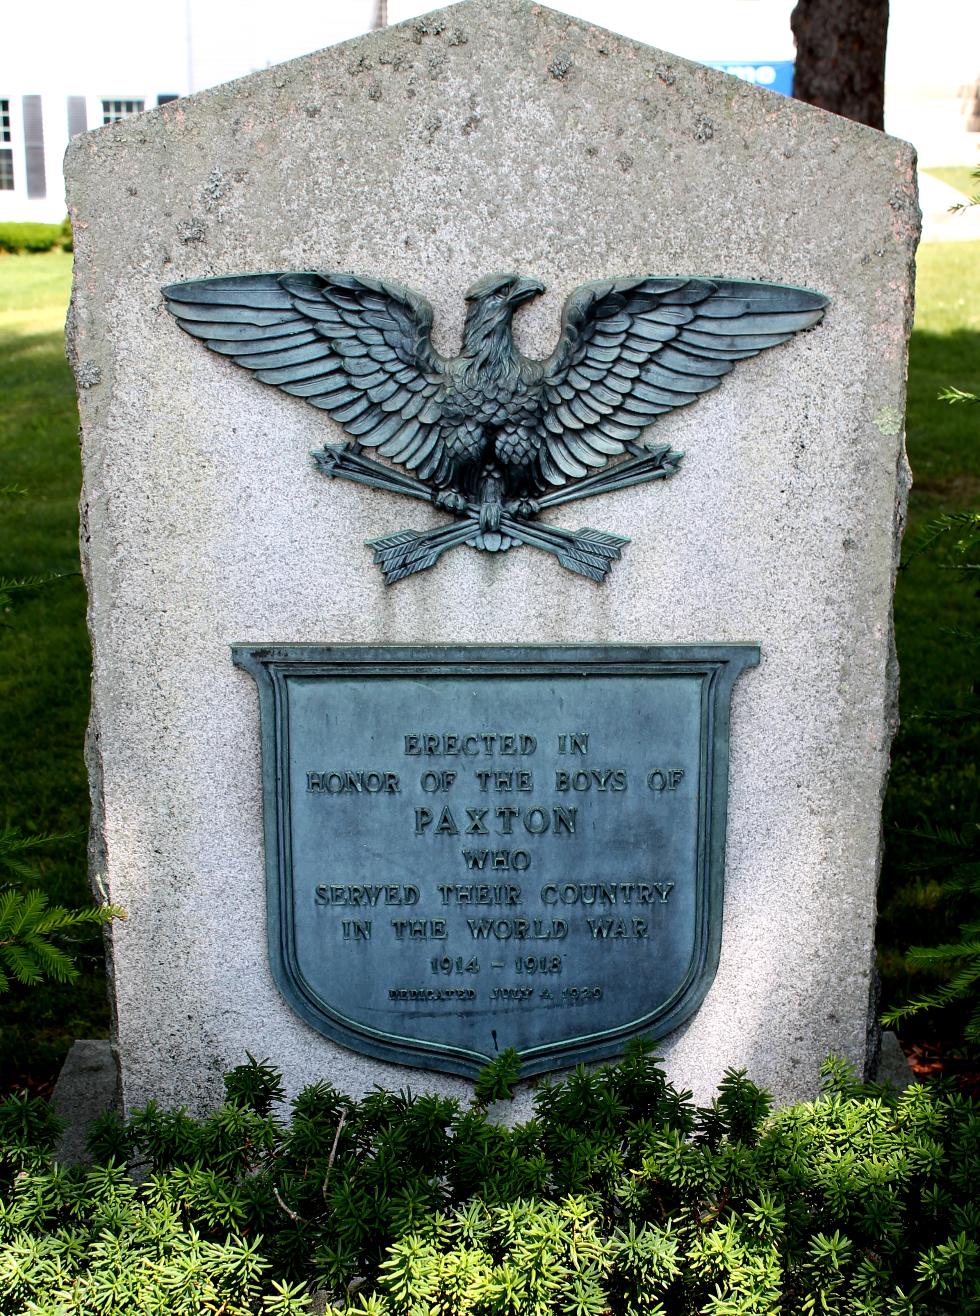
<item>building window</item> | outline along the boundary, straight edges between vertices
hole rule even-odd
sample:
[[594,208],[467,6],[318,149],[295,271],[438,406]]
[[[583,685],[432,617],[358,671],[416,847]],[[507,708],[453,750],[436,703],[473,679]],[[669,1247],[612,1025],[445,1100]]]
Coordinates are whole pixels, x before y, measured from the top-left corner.
[[69,95],[67,99],[67,116],[69,136],[72,138],[87,131],[87,105],[85,96]]
[[25,171],[27,195],[28,199],[44,199],[46,195],[46,167],[43,125],[42,100],[40,95],[33,94],[22,96],[22,111],[25,153]]
[[141,99],[102,99],[103,126],[143,112],[145,107],[145,102]]
[[7,144],[11,142],[10,111],[10,99],[0,98],[0,144],[0,178],[0,191],[14,190],[13,152]]

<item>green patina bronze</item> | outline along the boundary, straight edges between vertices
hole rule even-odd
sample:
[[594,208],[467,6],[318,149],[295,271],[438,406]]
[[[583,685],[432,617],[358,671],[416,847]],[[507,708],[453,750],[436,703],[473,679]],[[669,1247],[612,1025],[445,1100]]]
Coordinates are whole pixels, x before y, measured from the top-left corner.
[[[312,454],[322,473],[424,500],[454,515],[454,522],[434,530],[397,532],[369,544],[388,584],[429,567],[448,549],[462,544],[497,553],[524,543],[550,552],[569,570],[602,582],[628,538],[587,528],[571,531],[536,521],[541,512],[563,503],[673,475],[683,456],[666,444],[645,446],[637,441],[653,421],[717,386],[735,364],[818,323],[829,301],[820,293],[779,284],[689,277],[644,276],[587,282],[565,300],[559,343],[545,360],[528,359],[515,348],[511,321],[518,307],[545,290],[541,282],[513,274],[488,274],[469,288],[461,354],[444,358],[431,343],[432,307],[423,297],[396,283],[353,274],[302,272],[243,275],[184,282],[163,288],[167,304],[182,329],[270,384],[323,410],[354,440]],[[364,456],[362,449],[373,449],[409,473]]]
[[279,989],[300,1017],[334,1041],[377,1058],[470,1076],[505,1047],[516,1047],[527,1075],[617,1054],[632,1035],[663,1036],[683,1022],[702,1001],[716,970],[721,942],[731,694],[737,676],[760,659],[754,644],[687,646],[385,648],[235,645],[234,662],[255,677],[260,698],[270,965]]

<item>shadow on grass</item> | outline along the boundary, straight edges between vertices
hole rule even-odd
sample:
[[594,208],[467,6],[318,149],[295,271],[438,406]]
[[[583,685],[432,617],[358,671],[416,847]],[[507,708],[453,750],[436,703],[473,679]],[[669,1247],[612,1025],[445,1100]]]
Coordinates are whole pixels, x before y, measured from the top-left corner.
[[980,408],[963,404],[951,406],[936,401],[941,388],[949,386],[980,393],[980,331],[961,329],[944,335],[915,330],[911,339],[907,409],[907,444],[914,482],[910,505],[910,527],[942,510],[963,509],[980,496]]
[[[911,944],[937,944],[955,939],[959,920],[954,903],[943,899],[943,885],[952,865],[951,850],[928,839],[934,833],[958,833],[980,825],[980,666],[977,647],[963,635],[980,630],[980,601],[976,580],[964,575],[951,542],[943,540],[936,551],[913,559],[898,577],[895,602],[896,639],[901,676],[901,727],[893,747],[891,772],[885,804],[885,847],[877,930],[883,1006],[894,1004],[923,989],[927,982],[914,978],[902,952]],[[980,406],[940,404],[936,394],[948,385],[980,393],[980,332],[959,329],[946,335],[916,331],[911,340],[906,439],[913,476],[905,549],[907,557],[923,527],[942,512],[976,510],[980,504]],[[905,1026],[911,1035],[950,1044],[962,1037],[963,1014],[954,1009],[943,1014],[915,1019]]]
[[[85,839],[88,817],[88,789],[82,752],[89,697],[89,649],[85,621],[85,594],[78,563],[77,514],[80,472],[73,382],[59,333],[14,334],[0,333],[0,484],[20,484],[28,496],[0,499],[0,574],[11,577],[58,576],[44,587],[16,595],[0,629],[0,825],[10,823],[26,834],[70,834],[37,852],[38,886],[52,902],[76,906],[89,901]],[[52,1081],[74,1037],[105,1035],[109,1023],[101,933],[76,941],[74,951],[82,976],[72,985],[45,983],[29,989],[15,983],[0,1001],[0,1088],[24,1084],[42,1092]]]

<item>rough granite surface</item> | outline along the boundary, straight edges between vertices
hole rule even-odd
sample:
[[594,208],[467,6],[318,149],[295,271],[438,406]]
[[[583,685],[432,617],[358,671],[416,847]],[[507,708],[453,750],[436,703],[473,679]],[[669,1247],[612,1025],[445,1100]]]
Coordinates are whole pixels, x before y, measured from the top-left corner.
[[73,1043],[61,1069],[51,1096],[51,1105],[55,1113],[65,1124],[55,1150],[55,1157],[62,1165],[78,1165],[90,1163],[86,1142],[90,1124],[115,1106],[117,1095],[117,1069],[110,1041],[99,1039],[77,1039]]
[[[908,479],[903,442],[905,367],[918,213],[911,146],[524,0],[472,0],[76,138],[66,160],[77,260],[68,348],[78,374],[84,460],[82,540],[95,664],[89,754],[94,806],[93,869],[130,916],[111,931],[111,967],[123,1101],[209,1104],[220,1095],[220,1073],[250,1053],[279,1063],[290,1091],[323,1076],[353,1094],[379,1083],[465,1094],[465,1082],[376,1062],[331,1044],[291,1014],[267,970],[257,694],[253,680],[230,663],[231,642],[760,642],[763,662],[740,679],[734,696],[724,938],[718,975],[699,1013],[661,1045],[672,1080],[707,1099],[726,1066],[744,1067],[782,1101],[814,1092],[819,1062],[831,1049],[862,1067],[867,1059],[881,800],[896,712],[890,603]],[[446,519],[421,505],[318,475],[307,453],[343,435],[322,413],[261,384],[184,336],[162,305],[161,284],[222,274],[315,268],[356,270],[409,284],[435,304],[437,347],[456,352],[466,287],[482,273],[509,268],[544,280],[548,293],[517,316],[518,345],[535,356],[552,350],[564,296],[587,279],[647,272],[765,279],[817,288],[833,299],[822,325],[743,365],[695,407],[664,418],[656,434],[688,454],[677,477],[556,511],[554,523],[628,533],[633,541],[602,587],[528,548],[497,556],[457,548],[430,570],[387,590],[363,540]]]

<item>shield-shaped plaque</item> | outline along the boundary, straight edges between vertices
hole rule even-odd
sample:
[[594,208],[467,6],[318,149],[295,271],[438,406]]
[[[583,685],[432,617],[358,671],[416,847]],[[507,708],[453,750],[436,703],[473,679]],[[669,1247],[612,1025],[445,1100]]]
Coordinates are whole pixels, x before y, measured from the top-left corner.
[[233,660],[257,679],[261,711],[270,963],[276,982],[293,1009],[312,1026],[344,1046],[387,1060],[471,1076],[501,1049],[517,1048],[525,1075],[616,1055],[634,1035],[663,1036],[699,1006],[715,974],[721,941],[731,693],[737,675],[760,659],[756,644],[676,646],[386,648],[236,645]]

